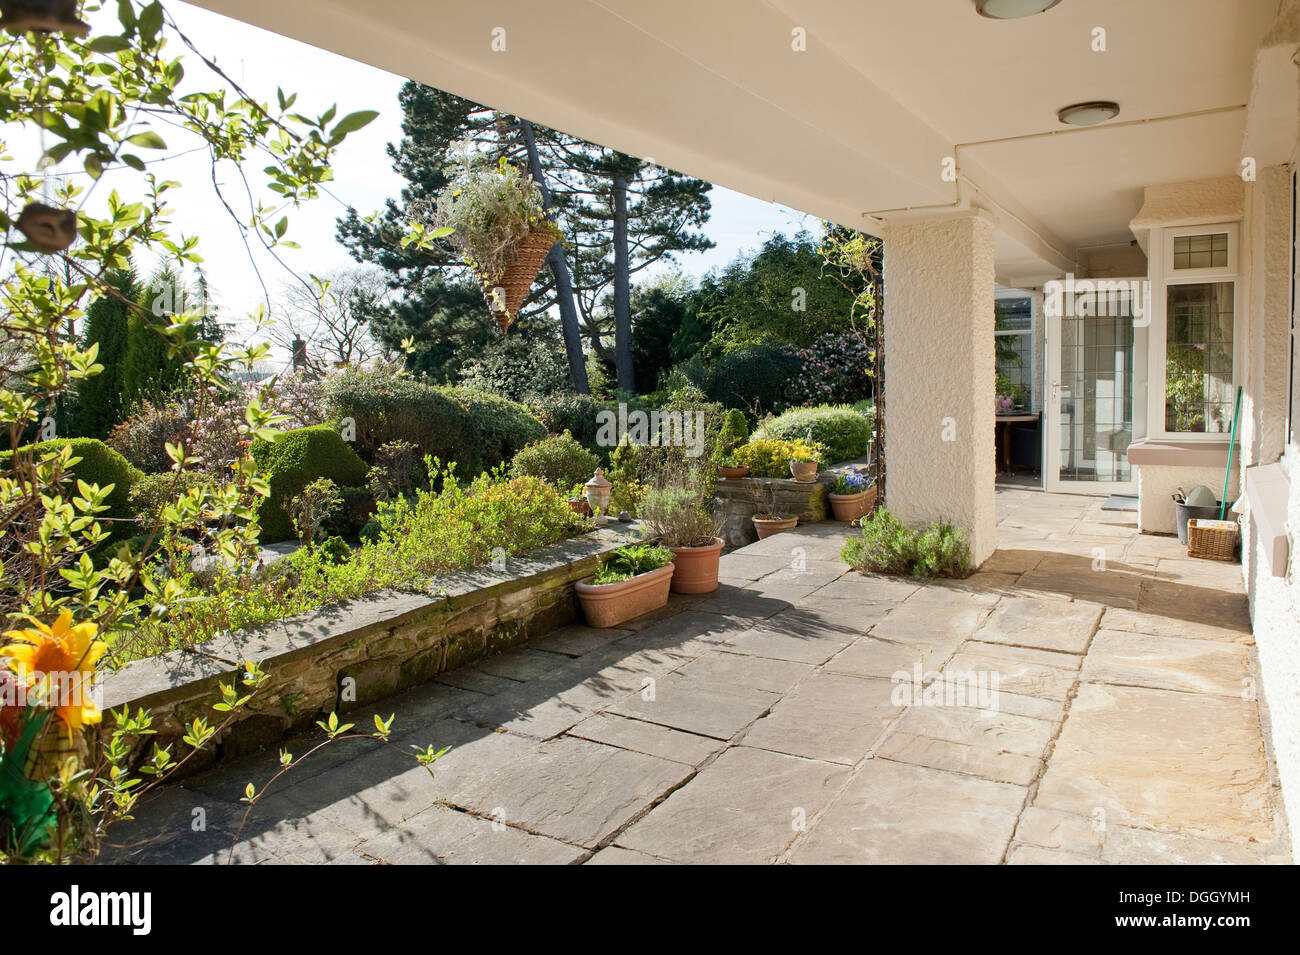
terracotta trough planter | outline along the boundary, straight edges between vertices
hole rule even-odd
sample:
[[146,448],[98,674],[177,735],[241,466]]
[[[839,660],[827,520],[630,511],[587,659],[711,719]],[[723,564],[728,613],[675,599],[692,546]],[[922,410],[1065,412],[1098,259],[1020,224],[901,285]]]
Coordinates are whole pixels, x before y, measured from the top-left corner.
[[798,517],[779,519],[762,519],[754,517],[752,521],[759,539],[764,539],[778,533],[792,529],[798,524]]
[[674,564],[670,564],[617,583],[596,585],[591,582],[595,577],[588,577],[575,583],[574,587],[587,623],[594,628],[609,628],[666,605],[675,568]]
[[674,564],[676,568],[672,578],[671,589],[674,593],[697,594],[714,592],[718,587],[719,565],[720,553],[725,544],[723,538],[715,538],[713,544],[694,547],[669,547],[674,555]]
[[845,495],[830,493],[829,497],[835,520],[848,522],[864,516],[869,513],[874,506],[877,498],[877,489],[873,486],[855,494]]
[[737,480],[743,478],[750,470],[749,466],[738,466],[734,467],[724,466],[720,466],[719,470],[725,480]]

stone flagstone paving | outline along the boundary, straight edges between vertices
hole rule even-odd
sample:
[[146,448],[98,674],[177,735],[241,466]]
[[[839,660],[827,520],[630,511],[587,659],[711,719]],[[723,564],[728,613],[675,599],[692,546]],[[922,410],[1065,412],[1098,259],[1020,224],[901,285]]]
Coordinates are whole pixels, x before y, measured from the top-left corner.
[[[406,756],[368,741],[326,749],[280,781],[244,818],[243,788],[275,774],[277,753],[260,754],[172,785],[141,804],[136,820],[112,831],[107,861],[151,863],[923,863],[1054,864],[1290,862],[1289,841],[1262,728],[1263,703],[1253,698],[1255,657],[1238,566],[1188,559],[1174,539],[1137,536],[1124,512],[1102,512],[1100,499],[1008,490],[998,493],[1000,550],[968,581],[921,583],[852,573],[837,557],[848,527],[830,522],[798,528],[723,557],[721,589],[714,595],[673,598],[666,609],[607,632],[574,625],[353,715],[363,726],[373,709],[396,713],[396,744],[451,745],[432,778]],[[968,696],[929,706],[925,690],[900,700],[890,677],[916,669],[997,672],[997,711]]]

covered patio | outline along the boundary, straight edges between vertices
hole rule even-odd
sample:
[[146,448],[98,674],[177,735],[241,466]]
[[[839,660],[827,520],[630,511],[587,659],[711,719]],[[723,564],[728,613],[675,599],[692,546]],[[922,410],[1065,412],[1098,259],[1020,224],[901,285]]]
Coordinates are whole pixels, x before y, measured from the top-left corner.
[[[1169,539],[1137,536],[1131,514],[1104,512],[1095,498],[1009,490],[998,493],[1000,547],[978,574],[961,583],[922,583],[856,574],[838,559],[845,525],[815,523],[725,555],[722,588],[711,596],[673,598],[668,608],[615,631],[571,626],[393,699],[397,745],[452,745],[433,778],[373,741],[322,751],[264,795],[239,835],[244,787],[276,772],[275,752],[222,766],[163,792],[113,833],[114,861],[172,863],[677,863],[1289,863],[1286,826],[1255,687],[1257,663],[1241,585],[1229,566],[1189,561]],[[939,703],[906,684],[918,672],[997,672],[997,711]],[[318,740],[287,746],[297,755]],[[200,807],[207,827],[193,830]]]
[[[967,2],[860,3],[585,0],[440,4],[436,19],[408,1],[200,0],[207,7],[651,161],[884,238],[887,508],[912,527],[948,519],[967,532],[978,574],[964,584],[919,584],[846,575],[832,527],[815,527],[728,556],[729,588],[620,635],[573,630],[489,665],[467,685],[422,690],[407,701],[419,738],[456,745],[432,791],[385,777],[386,756],[364,756],[283,796],[338,858],[382,859],[457,845],[464,854],[554,852],[557,859],[996,861],[1284,859],[1288,851],[1267,750],[1272,744],[1292,817],[1300,810],[1300,605],[1293,570],[1300,501],[1294,262],[1300,122],[1300,1],[1164,0],[1037,3],[1038,14],[991,20]],[[1040,318],[1076,280],[1133,283],[1117,312],[1078,311],[1076,294],[1038,326],[1046,344],[1040,384],[1046,494],[995,491],[996,288],[1023,292]],[[916,663],[995,663],[1005,677],[1000,715],[892,704],[887,675]],[[1240,565],[1190,561],[1173,540],[1175,490],[1200,485],[1240,505]],[[309,843],[270,825],[247,853],[292,857]],[[1137,514],[1107,512],[1082,492],[1137,494]],[[478,836],[498,816],[517,848]],[[366,828],[371,812],[403,825],[385,837]],[[657,680],[657,702],[638,702],[643,677]],[[806,569],[790,571],[793,547],[805,548]]]

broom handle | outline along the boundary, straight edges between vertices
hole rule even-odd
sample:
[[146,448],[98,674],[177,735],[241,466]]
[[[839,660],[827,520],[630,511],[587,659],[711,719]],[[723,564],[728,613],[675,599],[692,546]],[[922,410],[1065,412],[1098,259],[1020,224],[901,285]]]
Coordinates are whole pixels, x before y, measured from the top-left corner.
[[1226,501],[1232,468],[1234,450],[1241,404],[1242,386],[1237,386],[1236,397],[1229,449],[1228,461],[1219,512],[1219,521],[1224,519],[1227,505]]

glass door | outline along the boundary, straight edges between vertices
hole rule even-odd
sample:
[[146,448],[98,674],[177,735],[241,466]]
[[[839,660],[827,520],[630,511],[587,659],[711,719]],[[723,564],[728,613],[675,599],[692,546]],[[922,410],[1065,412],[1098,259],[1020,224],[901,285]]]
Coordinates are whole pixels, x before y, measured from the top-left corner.
[[1045,470],[1047,491],[1099,494],[1136,493],[1136,485],[1126,452],[1131,443],[1145,435],[1148,306],[1140,309],[1140,319],[1134,320],[1134,293],[1144,295],[1148,283],[1144,280],[1098,280],[1100,288],[1061,298],[1063,307],[1048,312],[1046,423],[1047,451]]

